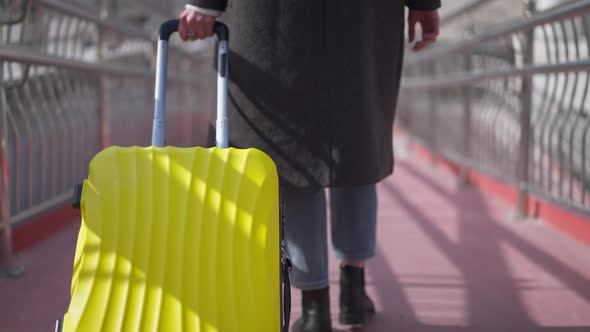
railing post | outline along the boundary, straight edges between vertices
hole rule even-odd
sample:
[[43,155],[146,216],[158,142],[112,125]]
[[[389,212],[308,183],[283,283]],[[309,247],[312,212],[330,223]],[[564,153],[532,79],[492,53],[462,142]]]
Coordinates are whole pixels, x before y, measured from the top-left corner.
[[21,266],[17,266],[13,255],[12,236],[12,225],[10,209],[10,196],[7,151],[8,144],[7,121],[7,115],[8,109],[4,89],[0,87],[0,216],[2,229],[0,231],[0,277],[5,277],[14,278],[19,276],[25,271]]
[[[531,131],[532,93],[532,76],[526,76],[522,78],[521,104],[520,131],[520,139],[517,170],[518,186],[518,192],[516,209],[514,217],[518,220],[526,218],[529,214],[529,180]],[[523,61],[523,65],[528,65],[534,63],[534,30],[532,29],[524,33]],[[525,3],[525,15],[529,15],[535,12],[536,8],[536,0],[527,0]]]
[[[471,135],[472,99],[472,91],[470,86],[468,85],[461,90],[463,106],[463,121],[462,125],[463,129],[463,150],[462,152],[465,160],[470,160],[471,156]],[[460,172],[460,176],[459,180],[462,185],[467,185],[469,182],[470,167],[466,165],[462,165]],[[470,73],[472,69],[472,59],[470,53],[466,53],[464,56],[464,60],[463,64],[465,73]]]
[[6,155],[7,143],[7,107],[3,87],[0,91],[0,213],[0,217],[2,221],[2,233],[0,239],[0,274],[5,274],[7,268],[11,265],[12,259],[11,224],[10,211],[10,198],[8,180],[8,168]]
[[[429,116],[428,123],[429,124],[427,136],[428,144],[431,149],[431,165],[435,165],[437,156],[439,152],[439,147],[437,141],[437,108],[435,96],[436,96],[436,88],[432,88],[427,91],[428,108],[428,112]],[[430,72],[429,75],[431,77],[436,77],[436,66],[434,62],[427,67]]]
[[[192,126],[194,121],[191,116],[192,114],[189,104],[188,99],[188,95],[190,94],[190,90],[188,90],[188,85],[184,84],[178,84],[177,88],[179,92],[179,115],[181,123],[181,136],[182,144],[187,146],[191,146],[192,140]],[[191,68],[191,63],[188,59],[183,59],[180,63],[179,67],[184,71],[190,72]]]
[[[108,116],[106,101],[106,79],[105,74],[99,73],[97,76],[98,89],[97,94],[97,108],[100,124],[100,150],[104,149],[110,145],[110,120]],[[100,62],[106,57],[106,46],[104,33],[99,27],[98,33],[97,46],[98,58]],[[102,0],[100,3],[100,15],[101,19],[106,19],[109,14],[109,10],[112,6],[111,2],[107,0]]]
[[105,86],[106,84],[104,74],[100,73],[102,74],[98,74],[98,78],[97,105],[99,117],[100,125],[100,150],[104,149],[110,145],[110,129],[108,113],[107,114],[106,99]]

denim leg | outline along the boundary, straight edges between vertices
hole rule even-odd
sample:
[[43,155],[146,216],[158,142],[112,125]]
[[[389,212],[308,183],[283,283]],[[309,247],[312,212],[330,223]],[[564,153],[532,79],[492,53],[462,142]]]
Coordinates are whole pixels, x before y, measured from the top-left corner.
[[377,200],[376,185],[368,185],[353,187],[334,188],[330,189],[331,229],[331,233],[335,256],[341,260],[363,260],[375,256],[376,236],[377,210]]
[[319,289],[328,286],[328,262],[326,201],[324,189],[313,192],[292,190],[284,190],[282,194],[285,210],[285,232],[286,248],[293,265],[290,277],[293,286],[300,289]]

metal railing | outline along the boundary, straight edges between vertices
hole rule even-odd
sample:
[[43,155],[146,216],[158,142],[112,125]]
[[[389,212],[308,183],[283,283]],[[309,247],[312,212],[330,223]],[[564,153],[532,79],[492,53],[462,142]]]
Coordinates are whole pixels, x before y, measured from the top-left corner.
[[[30,0],[4,1],[0,1],[0,175],[0,230],[3,234],[0,241],[0,265],[11,266],[11,229],[16,225],[24,223],[40,213],[62,206],[70,200],[73,186],[85,178],[90,160],[100,150],[110,145],[149,145],[151,135],[156,30],[153,24],[147,28],[106,14],[104,6],[113,5],[113,0],[96,2],[85,0],[81,4],[73,0]],[[167,145],[188,146],[204,143],[204,131],[214,100],[213,81],[215,76],[210,55],[189,53],[178,47],[172,47],[169,58],[170,63],[167,114]],[[132,1],[119,1],[119,9],[132,3]]]
[[474,169],[516,186],[519,190],[518,217],[529,215],[527,196],[531,193],[585,215],[590,215],[590,106],[588,95],[590,79],[590,0],[565,1],[546,10],[536,12],[536,2],[531,0],[524,3],[523,17],[494,25],[478,32],[469,31],[456,40],[446,41],[423,53],[407,57],[399,105],[399,120],[402,127],[436,152],[470,169]]

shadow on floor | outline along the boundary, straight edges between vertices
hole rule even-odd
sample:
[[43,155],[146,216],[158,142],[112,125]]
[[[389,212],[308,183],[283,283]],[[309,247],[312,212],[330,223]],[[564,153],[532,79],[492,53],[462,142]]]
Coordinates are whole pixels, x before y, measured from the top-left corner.
[[[433,219],[425,213],[422,206],[417,205],[411,191],[401,189],[391,182],[385,182],[381,185],[382,191],[380,198],[404,209],[419,229],[449,261],[462,277],[459,282],[443,280],[449,288],[464,288],[466,326],[436,326],[423,324],[417,318],[410,302],[403,291],[408,285],[401,282],[380,248],[377,256],[369,266],[368,270],[377,289],[378,300],[388,312],[395,312],[395,315],[379,316],[362,331],[430,331],[434,332],[459,331],[507,331],[538,332],[562,331],[567,332],[580,331],[590,331],[590,326],[568,327],[563,326],[549,327],[540,326],[530,314],[520,292],[527,289],[529,280],[514,278],[500,246],[508,246],[514,249],[583,298],[586,302],[590,302],[590,280],[551,255],[501,225],[491,215],[485,199],[480,192],[472,188],[449,189],[432,180],[425,174],[411,165],[399,163],[400,171],[418,186],[426,186],[437,195],[436,199],[444,201],[446,205],[456,210],[458,222],[458,240],[451,240]],[[419,287],[442,287],[439,279],[435,284],[422,283]]]

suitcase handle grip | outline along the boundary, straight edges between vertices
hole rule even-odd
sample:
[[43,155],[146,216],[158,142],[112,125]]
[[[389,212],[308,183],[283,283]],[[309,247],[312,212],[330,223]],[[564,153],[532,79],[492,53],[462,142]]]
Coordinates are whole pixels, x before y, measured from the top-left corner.
[[[155,105],[152,135],[152,146],[160,147],[164,146],[165,113],[166,93],[167,61],[167,53],[169,39],[173,33],[178,31],[180,19],[173,19],[163,23],[160,27],[157,54],[157,60],[155,90]],[[219,41],[217,56],[218,55],[217,100],[216,141],[218,147],[223,148],[227,148],[229,144],[227,122],[227,95],[228,53],[229,31],[226,25],[220,22],[215,22],[214,27],[214,31]]]
[[[180,23],[180,19],[173,19],[165,22],[161,24],[159,32],[159,40],[164,40],[168,41],[172,34],[178,31],[178,28]],[[226,25],[220,22],[216,21],[214,24],[214,31],[220,41],[228,41],[229,37],[228,29]]]

